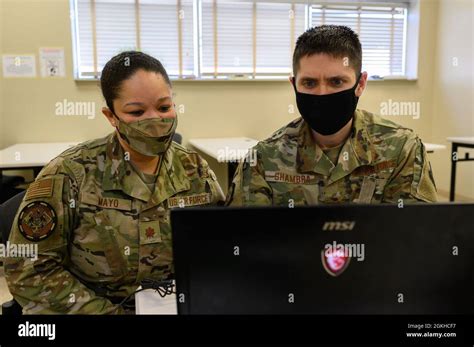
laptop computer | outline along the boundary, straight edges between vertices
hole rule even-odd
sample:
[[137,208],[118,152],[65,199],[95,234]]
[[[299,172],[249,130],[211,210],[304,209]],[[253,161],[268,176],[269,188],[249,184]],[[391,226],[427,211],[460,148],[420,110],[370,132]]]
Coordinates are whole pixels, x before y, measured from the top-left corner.
[[449,314],[474,313],[474,204],[412,204],[399,208],[395,205],[352,205],[328,205],[292,208],[276,207],[246,208],[207,208],[173,209],[171,215],[178,310],[178,314]]

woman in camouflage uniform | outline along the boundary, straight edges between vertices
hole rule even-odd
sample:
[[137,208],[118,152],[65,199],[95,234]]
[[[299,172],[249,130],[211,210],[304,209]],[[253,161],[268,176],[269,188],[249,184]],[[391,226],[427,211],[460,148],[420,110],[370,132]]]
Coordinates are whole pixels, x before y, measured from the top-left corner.
[[172,98],[171,84],[168,75],[159,61],[143,53],[131,51],[114,56],[104,67],[101,77],[101,87],[107,105],[102,111],[116,131],[105,137],[86,142],[65,151],[48,164],[29,187],[15,219],[10,238],[10,244],[36,244],[38,248],[38,259],[8,258],[5,262],[6,277],[11,292],[26,314],[63,313],[98,314],[127,312],[118,304],[135,291],[143,280],[165,280],[173,276],[172,247],[169,212],[173,208],[201,205],[220,204],[224,198],[214,173],[200,156],[172,141],[178,121]]

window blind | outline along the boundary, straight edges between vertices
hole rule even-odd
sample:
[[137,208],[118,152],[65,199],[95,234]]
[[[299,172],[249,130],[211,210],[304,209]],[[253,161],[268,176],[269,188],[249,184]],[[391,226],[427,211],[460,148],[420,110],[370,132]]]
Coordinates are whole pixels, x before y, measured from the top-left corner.
[[169,75],[180,77],[195,75],[194,12],[194,0],[76,0],[76,33],[76,49],[77,69],[79,77],[98,76],[106,62],[115,55],[126,50],[140,50],[153,56],[160,60],[167,70]]
[[350,1],[246,0],[72,0],[73,13],[76,78],[98,78],[105,63],[113,56],[124,50],[136,49],[152,55],[161,61],[172,78],[224,78],[233,77],[268,78],[291,74],[292,53],[298,36],[310,27],[323,24],[347,25],[358,33],[363,47],[363,68],[372,76],[400,76],[405,74],[407,4],[403,1]]
[[404,59],[405,55],[405,36],[406,8],[402,7],[372,6],[330,5],[312,5],[310,10],[311,16],[311,26],[315,26],[325,24],[346,25],[359,34],[359,38],[361,42],[363,51],[363,71],[367,71],[370,76],[382,76],[405,75]]

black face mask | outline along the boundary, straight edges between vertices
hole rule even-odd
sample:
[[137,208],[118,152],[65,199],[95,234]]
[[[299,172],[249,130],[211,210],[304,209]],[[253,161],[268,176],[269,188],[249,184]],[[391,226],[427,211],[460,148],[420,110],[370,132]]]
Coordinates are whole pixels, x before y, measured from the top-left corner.
[[355,84],[352,88],[340,92],[323,95],[317,95],[301,93],[296,90],[296,79],[293,77],[293,85],[295,90],[298,109],[303,118],[313,130],[323,135],[330,135],[336,133],[346,125],[353,117],[359,98],[354,94],[361,77],[360,73]]

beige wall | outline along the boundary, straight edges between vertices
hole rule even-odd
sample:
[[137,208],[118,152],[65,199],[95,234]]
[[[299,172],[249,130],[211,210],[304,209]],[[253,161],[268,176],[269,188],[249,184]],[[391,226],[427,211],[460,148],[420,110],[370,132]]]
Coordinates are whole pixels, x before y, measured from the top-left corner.
[[[4,116],[3,109],[4,105],[3,100],[3,84],[4,86],[3,79],[3,72],[2,74],[0,70],[0,148],[4,148],[4,134],[3,136],[4,128]],[[4,39],[3,26],[3,1],[0,0],[0,53],[3,53],[3,43]]]
[[[105,135],[112,130],[99,111],[103,103],[97,83],[89,82],[74,82],[72,74],[72,50],[68,0],[0,0],[3,5],[3,16],[0,24],[3,34],[2,54],[29,53],[38,54],[38,47],[56,46],[65,47],[67,77],[59,80],[33,79],[3,79],[1,115],[4,122],[0,131],[0,147],[20,142],[81,141]],[[175,101],[177,105],[184,104],[185,112],[180,115],[178,131],[182,133],[185,144],[188,138],[235,136],[244,136],[262,139],[298,115],[288,113],[289,105],[294,103],[293,91],[288,82],[194,82],[174,82]],[[436,134],[436,142],[443,141],[444,137],[455,133],[455,124],[447,116],[441,128],[436,128],[435,117],[439,117],[438,106],[432,99],[441,92],[434,92],[435,72],[437,40],[438,16],[438,1],[422,1],[420,27],[419,75],[417,81],[394,81],[370,82],[366,91],[360,101],[360,107],[378,113],[382,102],[391,99],[395,101],[420,101],[422,115],[417,121],[408,117],[387,117],[416,131],[425,142],[433,142]],[[55,116],[55,103],[65,99],[72,101],[96,101],[96,118],[89,120],[85,117],[74,116],[64,117]],[[434,174],[439,187],[447,187],[449,175],[445,168],[449,161],[449,151],[443,151],[433,155],[435,159]],[[217,172],[222,185],[226,185],[224,166],[210,160],[210,164]],[[449,33],[442,34],[444,45],[448,43]],[[463,44],[454,40],[448,44],[455,46]],[[443,25],[448,25],[445,19],[441,17]],[[474,197],[471,182],[470,195]],[[438,71],[443,67],[437,64]],[[442,8],[448,7],[444,2]],[[444,108],[450,108],[449,103]]]
[[[451,153],[450,143],[446,141],[446,136],[474,136],[474,109],[473,102],[474,91],[473,38],[474,0],[441,0],[439,6],[435,71],[435,81],[433,91],[433,118],[432,125],[434,142],[447,145],[449,149],[447,154],[435,154],[432,158],[432,166],[438,177],[444,178],[438,184],[440,189],[448,189],[450,170],[446,157]],[[474,162],[462,162],[457,165],[457,171],[456,191],[460,198],[467,197],[474,201]],[[457,67],[453,62],[455,58],[458,62]],[[462,157],[466,150],[459,151]]]

